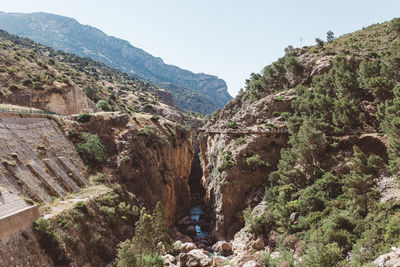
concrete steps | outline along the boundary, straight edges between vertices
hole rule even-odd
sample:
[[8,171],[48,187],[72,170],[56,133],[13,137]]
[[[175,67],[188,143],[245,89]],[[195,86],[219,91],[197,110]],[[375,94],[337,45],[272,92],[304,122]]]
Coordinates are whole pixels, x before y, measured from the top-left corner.
[[50,192],[56,196],[62,196],[66,195],[66,193],[64,189],[51,177],[34,161],[30,161],[27,165],[30,169],[46,186],[50,191]]
[[86,186],[90,185],[89,181],[82,175],[82,173],[77,170],[74,165],[69,159],[62,157],[58,157],[59,162],[60,162],[65,169],[69,172],[77,183],[81,186]]
[[22,167],[16,166],[7,166],[7,170],[11,173],[16,180],[17,186],[15,187],[20,187],[23,192],[26,192],[30,194],[36,199],[40,201],[46,202],[50,202],[51,198],[46,191],[44,187],[45,186],[41,187],[39,183],[34,181],[38,180],[33,176],[32,172],[27,169],[24,170]]
[[49,170],[57,177],[59,182],[69,191],[71,192],[71,191],[75,192],[80,190],[79,186],[74,182],[62,168],[62,167],[53,160],[48,159],[44,159],[44,162]]

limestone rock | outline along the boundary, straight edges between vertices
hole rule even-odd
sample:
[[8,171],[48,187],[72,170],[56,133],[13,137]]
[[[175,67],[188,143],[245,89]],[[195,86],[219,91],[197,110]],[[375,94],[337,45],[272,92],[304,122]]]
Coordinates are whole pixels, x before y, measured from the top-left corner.
[[212,260],[209,256],[209,255],[206,251],[199,249],[194,249],[187,253],[182,253],[179,255],[180,261],[178,264],[179,267],[203,267],[212,266]]
[[253,260],[247,262],[242,266],[245,267],[261,267],[261,265],[257,262]]
[[380,256],[373,262],[376,266],[381,267],[395,267],[400,266],[400,248],[398,248],[392,247],[392,252]]
[[[232,118],[232,109],[234,109],[234,102],[230,102],[215,120],[211,120],[203,128],[205,132],[200,139],[201,161],[203,169],[203,175],[202,182],[206,190],[206,198],[211,205],[216,216],[216,222],[213,230],[216,240],[231,240],[244,223],[243,218],[240,214],[249,204],[253,206],[262,200],[263,193],[258,192],[266,176],[277,164],[280,158],[280,152],[282,147],[286,146],[287,142],[286,122],[273,114],[291,111],[291,101],[295,98],[293,89],[274,95],[270,95],[248,104],[242,104],[240,108]],[[246,161],[247,157],[257,154],[269,167],[263,166],[249,166]],[[267,133],[269,125],[273,125],[281,132],[272,134]],[[243,141],[238,145],[235,130],[239,134],[245,132]],[[232,129],[226,126],[231,121],[235,121],[237,129]]]
[[164,261],[165,266],[171,266],[169,267],[175,266],[176,261],[175,257],[169,254],[167,254],[163,256],[162,257]]
[[232,254],[232,244],[229,243],[225,241],[219,241],[213,245],[212,248],[213,251],[220,254],[224,256],[228,256],[228,255]]
[[213,256],[212,259],[212,266],[217,267],[222,267],[224,262],[226,262],[226,258],[221,256]]
[[193,243],[183,243],[180,248],[180,250],[184,252],[185,253],[187,253],[191,251],[192,250],[197,249],[196,245]]

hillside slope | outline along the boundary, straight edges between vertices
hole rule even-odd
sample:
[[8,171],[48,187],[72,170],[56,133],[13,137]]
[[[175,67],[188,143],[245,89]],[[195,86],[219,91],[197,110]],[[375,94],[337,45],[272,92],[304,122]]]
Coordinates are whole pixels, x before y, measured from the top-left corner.
[[75,19],[44,13],[33,13],[29,14],[0,12],[0,28],[15,34],[29,38],[35,41],[53,48],[96,60],[169,90],[179,107],[204,113],[212,113],[215,109],[223,107],[231,98],[228,92],[226,82],[216,77],[202,73],[196,74],[172,65],[165,64],[161,58],[156,58],[142,50],[133,46],[126,41],[107,35],[96,28],[80,24]]
[[215,212],[214,235],[218,240],[232,241],[233,255],[227,258],[236,266],[252,260],[264,266],[359,266],[375,259],[379,254],[390,251],[390,246],[399,246],[398,224],[400,213],[399,205],[400,195],[397,189],[400,166],[399,124],[400,96],[400,18],[389,22],[374,25],[315,46],[298,49],[288,48],[285,56],[267,67],[260,73],[253,73],[247,81],[247,87],[221,111],[213,114],[212,119],[202,128],[201,147],[201,156],[204,175],[202,179],[207,191],[207,197]]
[[2,52],[0,56],[0,102],[30,107],[31,95],[33,107],[55,112],[61,115],[75,114],[87,111],[100,111],[94,104],[103,103],[103,110],[111,110],[120,111],[130,114],[134,112],[144,112],[172,118],[179,121],[186,116],[175,108],[175,104],[169,92],[151,85],[129,75],[88,58],[83,58],[47,47],[36,43],[28,39],[15,36],[0,30],[0,48]]

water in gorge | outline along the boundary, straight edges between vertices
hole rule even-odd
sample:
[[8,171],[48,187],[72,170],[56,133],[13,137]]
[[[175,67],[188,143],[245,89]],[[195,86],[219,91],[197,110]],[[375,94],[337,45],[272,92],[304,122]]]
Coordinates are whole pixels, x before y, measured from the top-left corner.
[[189,211],[190,217],[195,223],[196,237],[202,238],[204,237],[208,237],[209,235],[209,227],[206,223],[203,217],[205,217],[204,204],[199,203],[197,202],[193,202],[191,206]]
[[210,250],[213,243],[213,239],[210,233],[212,228],[212,216],[210,216],[211,213],[204,200],[205,193],[205,189],[201,183],[202,171],[200,161],[198,157],[196,152],[194,159],[192,163],[192,168],[191,173],[189,178],[190,196],[190,207],[188,215],[184,217],[179,221],[178,225],[182,233],[189,236],[192,240],[197,246],[196,247]]

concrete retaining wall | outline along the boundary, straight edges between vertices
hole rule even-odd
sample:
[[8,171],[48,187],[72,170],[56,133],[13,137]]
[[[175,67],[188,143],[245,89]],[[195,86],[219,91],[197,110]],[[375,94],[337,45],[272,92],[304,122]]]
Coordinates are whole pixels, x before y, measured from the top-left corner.
[[39,216],[39,211],[37,206],[30,206],[20,210],[19,210],[0,218],[0,240],[13,234],[32,226],[32,224]]

